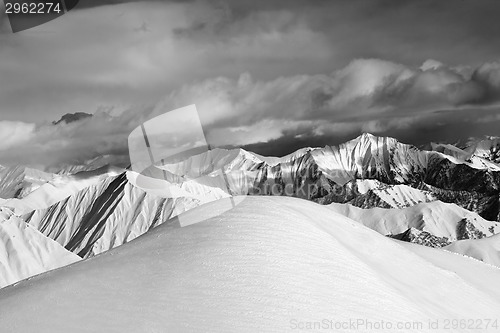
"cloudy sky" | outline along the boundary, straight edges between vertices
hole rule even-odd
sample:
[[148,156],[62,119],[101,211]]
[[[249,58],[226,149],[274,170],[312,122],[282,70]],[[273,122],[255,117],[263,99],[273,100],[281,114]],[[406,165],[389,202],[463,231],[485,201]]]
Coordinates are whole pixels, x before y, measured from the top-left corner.
[[[419,145],[431,141],[453,142],[475,136],[500,134],[500,0],[310,0],[114,1],[81,0],[77,8],[57,20],[13,35],[6,16],[0,14],[0,164],[31,163],[49,164],[91,158],[101,154],[127,154],[127,135],[144,121],[174,108],[196,103],[209,142],[215,146],[238,145],[266,154],[282,155],[301,147],[340,143],[365,132],[396,137],[402,141]],[[53,125],[64,113],[89,112],[95,116],[76,123]]]

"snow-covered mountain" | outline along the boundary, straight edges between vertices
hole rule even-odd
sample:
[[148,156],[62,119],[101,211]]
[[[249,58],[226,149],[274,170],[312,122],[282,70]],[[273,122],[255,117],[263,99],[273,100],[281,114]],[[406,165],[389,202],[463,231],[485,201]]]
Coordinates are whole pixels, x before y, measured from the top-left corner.
[[52,165],[47,167],[46,171],[57,174],[62,175],[73,175],[78,173],[82,173],[99,170],[103,168],[115,167],[124,168],[128,167],[130,163],[128,156],[116,155],[102,155],[82,162],[71,164],[73,163],[68,163]]
[[115,176],[124,172],[123,169],[112,167],[104,167],[100,169],[86,172],[82,172],[72,175],[51,175],[50,180],[48,180],[37,188],[30,187],[31,191],[20,198],[3,199],[1,206],[7,207],[15,212],[19,216],[23,215],[38,209],[47,208],[92,185],[100,183],[104,181],[111,176]]
[[0,198],[4,199],[15,198],[21,198],[25,196],[41,186],[42,185],[52,180],[56,177],[54,174],[48,173],[32,168],[21,166],[14,166],[8,167],[0,166]]
[[0,208],[0,288],[29,277],[76,262],[81,259],[76,255],[65,249],[59,244],[51,239],[43,235],[33,227],[14,215],[12,212],[4,208]]
[[396,235],[401,234],[412,228],[420,231],[424,231],[434,236],[441,238],[446,238],[448,243],[458,240],[467,239],[476,239],[491,236],[500,232],[500,223],[485,220],[475,213],[466,210],[454,204],[449,204],[438,201],[422,203],[407,208],[399,209],[389,209],[377,208],[363,209],[347,204],[331,204],[327,206],[334,211],[361,223],[383,235]]
[[108,177],[104,180],[86,188],[50,206],[32,211],[21,216],[29,223],[45,235],[53,239],[71,251],[83,257],[93,256],[129,241],[145,233],[152,228],[183,212],[210,201],[230,196],[219,188],[196,183],[185,182],[182,186],[155,179],[154,181],[156,188],[147,187],[147,191],[141,187],[137,180],[139,175],[131,171],[114,176]]
[[[163,162],[149,168],[141,174],[107,166],[95,169],[80,169],[74,174],[48,174],[21,167],[5,170],[0,181],[6,193],[21,193],[1,200],[0,206],[6,207],[43,234],[83,258],[91,257],[130,241],[179,214],[214,200],[237,195],[271,195],[300,197],[326,205],[334,203],[345,204],[350,206],[338,206],[340,211],[385,235],[391,235],[398,239],[434,246],[443,246],[458,239],[487,237],[497,232],[496,221],[500,221],[499,174],[490,164],[477,164],[459,154],[447,155],[445,151],[423,151],[390,138],[379,138],[366,134],[337,147],[306,148],[281,158],[264,157],[241,149],[214,149],[179,161]],[[381,228],[380,219],[386,224]]]
[[469,152],[473,155],[490,161],[495,163],[500,164],[500,137],[495,137],[491,136],[484,139],[478,140],[472,140],[467,143],[465,150]]
[[[361,318],[370,323],[406,323],[405,332],[429,332],[429,320],[452,318],[496,318],[500,312],[500,293],[497,287],[500,270],[442,250],[413,248],[383,236],[342,215],[309,201],[282,197],[235,197],[235,208],[228,210],[229,199],[223,199],[192,210],[181,216],[187,227],[180,227],[179,220],[160,226],[134,241],[92,259],[41,275],[0,291],[0,307],[2,332],[143,332],[163,331],[186,332],[272,332],[294,331],[306,322],[333,320],[331,330],[336,330],[334,322],[348,322],[354,318]],[[372,331],[361,324],[354,329],[345,327],[339,331]],[[464,330],[450,328],[449,332],[460,332]]]
[[401,208],[410,207],[420,203],[431,202],[439,199],[430,191],[425,190],[412,187],[408,185],[388,185],[376,180],[356,180],[348,183],[341,188],[337,188],[328,194],[313,201],[323,204],[334,203],[349,203],[354,206],[362,208],[371,208],[375,207],[386,208]]
[[[208,175],[217,170],[223,170],[232,193],[237,194],[283,195],[300,197],[326,204],[334,202],[349,202],[365,208],[371,202],[377,202],[388,207],[400,207],[438,199],[445,202],[453,203],[478,213],[485,219],[500,221],[500,168],[493,164],[479,164],[460,157],[448,155],[437,151],[422,151],[413,146],[403,144],[392,138],[379,138],[369,134],[363,135],[340,146],[311,149],[304,149],[283,158],[266,158],[241,150],[217,150],[201,154],[180,162],[156,166],[160,178],[162,170],[168,172],[170,182],[174,179],[171,174],[186,176],[193,179]],[[371,193],[357,191],[360,180],[371,180]],[[378,187],[373,186],[374,181],[378,182]],[[384,194],[390,192],[390,199]]]
[[[409,188],[402,197],[395,198],[397,203],[408,201],[417,203],[437,198],[452,203],[459,192],[477,194],[478,198],[469,198],[468,202],[494,198],[498,197],[499,190],[500,174],[494,167],[487,165],[475,165],[463,157],[453,156],[434,151],[421,151],[413,146],[403,144],[392,138],[379,138],[369,134],[365,134],[338,147],[311,148],[303,149],[282,158],[263,157],[240,149],[229,150],[217,149],[193,156],[185,160],[164,165],[158,164],[153,170],[149,170],[153,176],[177,183],[186,181],[186,179],[196,180],[211,175],[215,172],[224,171],[231,193],[240,194],[286,195],[300,197],[324,203],[339,202],[335,194],[343,191],[347,193],[343,201],[348,201],[359,195],[348,194],[349,187],[361,180],[370,180],[377,181],[386,189],[390,186],[405,185],[428,192],[423,194]],[[483,207],[476,207],[479,214],[488,214],[489,220],[497,211],[488,211]],[[84,170],[79,167],[58,172],[67,173]],[[428,195],[436,191],[440,197]],[[408,198],[409,191],[414,192]],[[414,201],[412,196],[418,197]]]

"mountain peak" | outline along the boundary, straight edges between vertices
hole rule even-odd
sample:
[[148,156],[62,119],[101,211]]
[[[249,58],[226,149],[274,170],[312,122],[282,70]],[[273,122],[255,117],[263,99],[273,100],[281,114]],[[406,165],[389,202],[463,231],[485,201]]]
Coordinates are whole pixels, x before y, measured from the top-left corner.
[[357,138],[362,139],[369,139],[376,138],[376,136],[370,133],[366,132],[363,133]]
[[68,113],[62,116],[60,120],[56,121],[53,121],[53,124],[56,125],[63,123],[68,124],[74,122],[79,121],[83,119],[89,118],[93,116],[94,115],[82,112],[78,112],[74,113]]
[[370,133],[362,133],[362,134],[355,138],[349,141],[344,143],[345,144],[349,144],[349,143],[353,144],[357,144],[366,143],[366,144],[371,143],[381,142],[385,139],[393,139],[394,141],[398,141],[394,139],[389,137],[387,137],[377,136]]

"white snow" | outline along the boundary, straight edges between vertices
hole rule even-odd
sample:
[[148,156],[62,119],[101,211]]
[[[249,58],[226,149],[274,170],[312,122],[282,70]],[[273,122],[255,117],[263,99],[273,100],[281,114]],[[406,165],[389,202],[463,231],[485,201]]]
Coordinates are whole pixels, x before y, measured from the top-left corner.
[[0,198],[7,199],[14,197],[16,194],[19,197],[23,197],[34,190],[38,188],[42,185],[54,179],[55,175],[41,171],[36,169],[19,166],[6,167],[0,166]]
[[497,234],[486,238],[473,240],[461,240],[453,243],[445,247],[446,250],[468,256],[490,264],[495,266],[500,267],[500,234]]
[[130,171],[123,176],[108,177],[58,202],[52,206],[35,210],[25,215],[26,221],[47,236],[84,257],[92,256],[127,242],[145,233],[150,229],[181,213],[196,207],[201,204],[230,196],[219,187],[221,182],[211,183],[206,179],[189,180],[181,184],[174,184],[158,179],[149,178]]
[[435,151],[440,152],[442,157],[446,158],[456,164],[466,164],[471,167],[478,169],[487,169],[491,171],[500,171],[500,165],[488,160],[490,153],[490,149],[500,141],[497,137],[496,139],[486,140],[473,144],[465,150],[461,149],[449,144],[432,144],[432,149]]
[[164,180],[145,176],[129,170],[126,175],[129,182],[136,187],[143,190],[148,193],[163,198],[179,198],[183,197],[196,199],[203,203],[230,196],[224,189],[228,187],[227,186],[222,177],[216,177],[215,175],[200,177],[195,179],[191,179],[178,183],[173,183]]
[[381,137],[377,137],[366,133],[354,139],[338,146],[333,146],[315,150],[312,153],[316,162],[321,170],[328,174],[331,179],[342,185],[353,179],[360,178],[375,178],[375,175],[390,178],[393,173],[396,181],[403,183],[416,170],[421,170],[427,165],[429,156],[426,152],[422,152],[412,146],[399,143],[395,138]]
[[[432,264],[446,271],[454,278],[459,277],[472,286],[490,295],[500,301],[500,290],[497,286],[500,276],[500,269],[471,258],[445,250],[423,246],[407,242],[396,240],[393,241],[417,254],[425,260],[432,262]],[[494,332],[499,330],[495,328]]]
[[320,148],[315,148],[308,147],[304,148],[301,148],[294,152],[282,157],[267,156],[263,156],[255,153],[251,153],[254,155],[259,159],[262,161],[266,162],[268,165],[273,166],[283,163],[288,163],[307,154],[308,153],[317,149],[322,149]]
[[[160,226],[136,240],[91,259],[41,275],[0,291],[0,325],[3,332],[261,332],[299,331],[293,327],[299,323],[327,320],[343,321],[365,319],[374,322],[422,322],[423,327],[403,330],[407,332],[426,332],[428,319],[500,318],[500,300],[497,284],[500,278],[500,270],[457,255],[444,262],[440,256],[423,254],[373,231],[346,217],[308,201],[284,197],[244,197],[237,200],[233,209],[228,209],[230,199],[223,199],[197,208],[183,215],[182,220],[203,216],[208,219],[180,228],[176,219]],[[361,328],[356,331],[374,331]]]
[[437,200],[430,192],[417,189],[407,185],[393,185],[391,186],[383,185],[378,188],[373,189],[373,194],[374,193],[391,207],[394,208],[403,208],[415,205],[422,203],[429,202]]
[[73,195],[86,188],[104,181],[106,178],[116,176],[122,170],[110,168],[111,169],[101,172],[82,172],[77,175],[71,175],[67,176],[61,175],[56,175],[49,181],[38,187],[21,199],[15,198],[4,200],[0,205],[12,209],[16,215],[23,215],[35,210],[47,208]]
[[347,204],[332,203],[326,207],[336,212],[346,216],[378,232],[383,235],[392,235],[404,232],[410,228],[415,228],[422,231],[426,231],[438,237],[447,237],[452,241],[457,239],[457,228],[460,221],[466,219],[472,223],[478,230],[489,236],[500,232],[500,223],[486,220],[477,214],[462,208],[454,204],[446,203],[439,201],[421,203],[410,207],[399,209],[391,209],[377,208],[363,209]]
[[12,214],[12,212],[4,208],[0,208],[0,288],[29,277],[38,274],[73,263],[81,259],[78,256],[68,251],[54,241],[44,236],[34,228]]

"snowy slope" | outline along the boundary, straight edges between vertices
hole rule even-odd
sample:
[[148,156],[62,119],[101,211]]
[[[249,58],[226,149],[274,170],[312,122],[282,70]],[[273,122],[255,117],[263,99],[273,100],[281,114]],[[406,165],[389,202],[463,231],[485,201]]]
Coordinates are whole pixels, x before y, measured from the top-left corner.
[[[294,331],[298,322],[328,319],[339,321],[361,318],[374,322],[420,321],[426,324],[430,318],[495,318],[500,312],[500,299],[493,283],[500,278],[500,270],[483,266],[481,282],[471,280],[469,275],[462,276],[455,266],[473,270],[476,264],[459,257],[445,269],[433,262],[432,258],[423,258],[397,243],[349,219],[316,204],[298,199],[279,197],[246,197],[235,208],[204,221],[181,228],[172,225],[175,221],[161,226],[132,242],[89,260],[42,275],[0,291],[1,332],[273,332]],[[226,206],[229,199],[223,199],[186,213],[186,219],[212,215]],[[423,332],[422,328],[415,327],[404,331]],[[357,331],[367,331],[360,326]]]
[[152,228],[181,213],[198,206],[203,203],[230,196],[219,188],[189,181],[181,184],[173,184],[157,179],[149,179],[130,171],[115,176],[111,176],[68,197],[47,208],[38,209],[22,216],[26,221],[48,237],[53,239],[71,251],[83,257],[89,257],[123,244],[145,233]]
[[57,174],[64,175],[73,175],[78,173],[92,171],[100,169],[104,167],[111,166],[116,166],[124,168],[131,164],[128,155],[101,155],[89,160],[83,161],[77,164],[60,164],[52,166],[47,167],[47,171]]
[[317,168],[337,184],[343,185],[352,180],[359,179],[376,179],[389,183],[404,183],[412,180],[413,175],[424,170],[428,162],[429,152],[420,151],[414,146],[399,143],[396,139],[387,137],[378,137],[364,132],[361,136],[338,146],[327,146],[323,148],[304,148],[281,158],[257,156],[271,166],[275,167],[281,164],[292,164],[309,154]]
[[429,152],[420,151],[415,147],[399,143],[396,139],[384,137],[377,137],[370,134],[364,134],[359,137],[337,147],[329,146],[322,148],[305,148],[284,157],[279,158],[265,157],[245,151],[241,149],[229,150],[217,149],[199,154],[181,162],[158,166],[174,174],[195,178],[218,169],[224,169],[227,173],[232,170],[249,171],[259,169],[260,172],[255,180],[257,184],[271,179],[277,183],[293,183],[306,174],[310,178],[321,173],[336,184],[343,185],[352,180],[359,179],[376,179],[388,183],[402,183],[414,181],[414,177],[421,178],[429,158]]
[[410,207],[418,204],[438,200],[431,192],[414,188],[407,185],[387,185],[382,183],[378,186],[374,186],[364,193],[360,191],[358,196],[351,201],[351,203],[358,207],[367,208],[378,207],[382,206],[388,208],[401,208]]
[[[376,181],[386,185],[384,191],[392,186],[405,185],[414,187],[427,186],[438,191],[463,191],[471,193],[469,200],[479,207],[484,201],[500,197],[500,170],[497,165],[484,159],[480,162],[470,159],[470,154],[457,148],[446,148],[451,155],[438,151],[422,151],[413,146],[400,143],[395,139],[364,134],[340,146],[327,146],[323,148],[305,148],[281,158],[264,157],[240,149],[230,150],[217,149],[196,155],[184,161],[156,166],[168,175],[168,181],[178,181],[175,176],[193,179],[209,175],[217,170],[223,170],[231,186],[231,192],[235,194],[246,194],[283,195],[294,196],[327,203],[333,198],[338,202],[348,202],[347,198],[338,197],[338,192],[351,182],[362,180]],[[399,208],[413,204],[436,200],[430,190],[425,193],[408,187],[395,189],[384,198],[379,198],[390,206]],[[491,206],[479,208],[478,212],[500,220],[498,209]],[[461,194],[447,193],[446,197],[465,196]],[[458,205],[467,205],[464,201]]]
[[464,255],[475,258],[482,261],[496,266],[500,268],[500,234],[496,234],[487,238],[470,240],[461,240],[453,243],[445,247],[446,250]]
[[[436,266],[450,273],[454,277],[458,276],[471,285],[491,295],[496,299],[500,299],[500,289],[496,287],[498,281],[494,281],[500,269],[495,269],[492,265],[487,265],[475,259],[441,249],[438,249],[395,240],[394,241],[426,260],[431,262]],[[499,331],[494,329],[493,332]],[[499,317],[496,315],[495,319]]]
[[5,209],[0,209],[0,288],[29,277],[38,274],[70,264],[80,260],[78,256],[66,250],[60,245],[54,241],[46,237],[20,219],[16,217],[9,211]]
[[413,181],[413,177],[424,169],[428,162],[428,155],[424,152],[419,151],[416,147],[399,143],[396,139],[385,137],[377,137],[370,134],[364,134],[359,137],[336,147],[333,146],[312,152],[320,168],[330,175],[336,182],[343,184],[352,179],[361,178],[377,179],[386,183],[403,183]]
[[159,165],[160,168],[168,171],[173,174],[190,178],[196,178],[201,176],[210,174],[212,172],[222,169],[226,171],[235,170],[245,170],[250,171],[257,168],[263,162],[255,155],[242,149],[236,149],[230,150],[217,148],[203,153],[192,156],[185,160],[174,163],[170,163],[163,165]]
[[54,179],[55,175],[35,169],[22,166],[18,166],[6,167],[0,166],[0,198],[6,199],[13,198],[21,198],[25,196],[42,185]]
[[466,223],[470,224],[473,230],[482,234],[486,237],[500,232],[500,223],[485,220],[475,213],[466,210],[454,204],[449,204],[438,201],[422,203],[407,208],[399,209],[387,209],[379,208],[363,209],[347,204],[338,204],[334,203],[326,206],[332,210],[359,222],[383,235],[393,235],[402,233],[411,228],[428,232],[433,235],[439,237],[446,237],[451,241],[475,236],[469,234],[467,228]]
[[430,192],[426,191],[419,190],[409,186],[405,185],[394,185],[392,186],[387,186],[379,188],[373,190],[373,193],[379,197],[385,202],[392,208],[401,208],[408,207],[422,203],[434,201],[437,199]]
[[307,148],[302,148],[292,153],[282,157],[267,156],[263,156],[255,153],[251,153],[254,155],[259,159],[269,165],[272,166],[279,165],[277,164],[289,162],[297,159],[316,149],[320,149],[321,148],[317,148],[305,147]]
[[[284,195],[305,198],[324,204],[334,202],[349,203],[362,208],[382,207],[387,208],[402,208],[437,200],[452,202],[471,210],[490,220],[500,220],[499,199],[500,173],[470,167],[466,162],[455,164],[450,161],[456,157],[444,158],[442,153],[421,151],[412,146],[402,144],[391,138],[380,138],[365,134],[339,147],[305,148],[282,158],[268,159],[240,149],[229,150],[217,149],[193,156],[186,160],[159,164],[150,170],[157,179],[149,179],[132,172],[123,173],[107,168],[70,175],[53,175],[42,173],[33,179],[43,179],[36,190],[31,186],[20,199],[1,200],[0,205],[11,209],[45,235],[83,257],[92,256],[131,240],[171,217],[207,202],[233,195],[247,194],[260,195]],[[6,185],[23,183],[28,174],[38,175],[35,171],[20,168],[4,179]]]
[[124,171],[118,168],[109,167],[103,169],[86,172],[81,172],[75,175],[54,175],[52,179],[38,187],[22,198],[14,198],[0,201],[0,206],[7,207],[13,210],[16,215],[23,215],[35,210],[47,208],[82,190],[105,180],[106,178],[116,176]]

